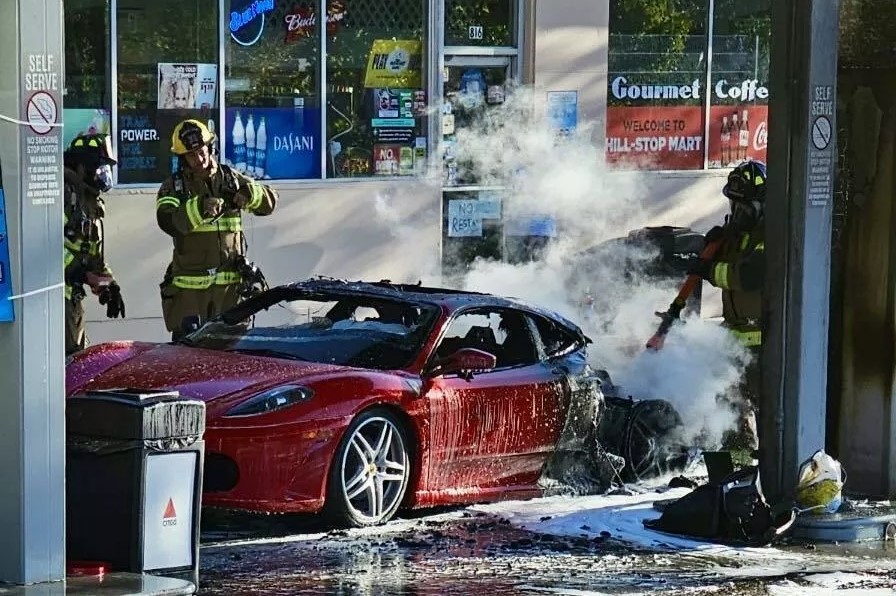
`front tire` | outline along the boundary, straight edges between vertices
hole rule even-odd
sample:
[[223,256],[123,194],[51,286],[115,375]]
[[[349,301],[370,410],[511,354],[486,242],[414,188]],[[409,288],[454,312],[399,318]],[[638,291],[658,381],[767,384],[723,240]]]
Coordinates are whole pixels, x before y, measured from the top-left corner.
[[402,423],[396,415],[388,410],[378,408],[364,412],[353,420],[339,444],[331,466],[328,482],[327,507],[330,515],[340,524],[358,527],[382,524],[391,519],[400,507],[409,484],[411,463],[407,433]]

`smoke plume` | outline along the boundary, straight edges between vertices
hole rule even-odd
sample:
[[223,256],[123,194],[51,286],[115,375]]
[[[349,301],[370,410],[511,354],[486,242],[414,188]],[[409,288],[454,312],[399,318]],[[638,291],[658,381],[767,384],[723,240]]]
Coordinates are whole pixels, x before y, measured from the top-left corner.
[[[725,430],[734,426],[734,415],[717,398],[736,387],[748,355],[717,323],[692,317],[672,329],[661,352],[645,352],[644,345],[660,323],[654,312],[667,309],[682,279],[659,282],[626,268],[655,256],[639,249],[606,241],[626,236],[628,232],[642,227],[673,222],[650,222],[647,190],[639,173],[612,171],[606,166],[591,123],[581,123],[571,135],[559,138],[546,118],[532,88],[518,87],[508,91],[505,102],[482,112],[473,125],[457,129],[454,151],[461,167],[475,174],[481,184],[509,189],[501,202],[505,234],[517,222],[545,215],[555,222],[556,236],[536,260],[514,264],[477,259],[459,281],[465,289],[516,297],[555,310],[580,325],[594,342],[588,349],[593,367],[607,370],[626,395],[670,400],[683,417],[689,438],[700,437],[704,446],[716,444]],[[384,217],[389,217],[389,200],[381,196],[377,202]],[[418,277],[432,280],[432,272],[425,263]],[[397,235],[414,235],[414,230],[398,228]]]

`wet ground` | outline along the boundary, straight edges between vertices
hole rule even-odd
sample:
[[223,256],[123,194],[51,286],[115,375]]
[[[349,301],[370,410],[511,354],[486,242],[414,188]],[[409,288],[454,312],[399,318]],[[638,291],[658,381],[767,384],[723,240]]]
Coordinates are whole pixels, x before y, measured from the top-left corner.
[[501,517],[470,510],[456,509],[416,513],[378,528],[358,530],[333,530],[312,518],[236,516],[212,511],[204,513],[201,564],[200,594],[213,595],[445,595],[486,594],[490,596],[634,594],[716,594],[788,596],[798,594],[861,594],[865,596],[896,593],[896,553],[880,545],[827,546],[791,545],[774,556],[760,555],[743,561],[688,552],[658,552],[625,545],[608,536],[559,537],[517,528]]

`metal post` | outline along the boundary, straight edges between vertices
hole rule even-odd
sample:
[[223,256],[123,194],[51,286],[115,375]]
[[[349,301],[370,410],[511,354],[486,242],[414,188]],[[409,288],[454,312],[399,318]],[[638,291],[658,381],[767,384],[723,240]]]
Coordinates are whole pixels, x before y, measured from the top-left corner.
[[[704,114],[704,128],[708,140],[711,122],[712,75],[714,42],[714,25],[715,11],[714,0],[708,0],[708,7],[706,25],[707,32],[706,36],[707,46],[705,69]],[[709,144],[707,140],[704,140],[703,168],[708,170],[709,164]]]
[[762,363],[762,402],[760,406],[760,442],[763,488],[773,502],[791,497],[800,463],[825,445],[831,232],[836,152],[835,96],[837,63],[839,0],[773,2],[772,19],[769,184],[766,212],[766,280],[764,298],[765,326]]
[[442,141],[441,128],[443,92],[444,46],[444,0],[427,0],[427,29],[424,52],[426,68],[426,77],[424,83],[427,92],[428,104],[431,109],[427,122],[427,134],[429,138],[428,151],[428,165],[427,176],[437,184],[441,184],[443,165],[441,159]]
[[[110,49],[110,63],[109,67],[110,79],[110,130],[113,149],[116,156],[121,155],[118,151],[119,146],[118,95],[118,0],[111,0],[109,17],[110,37],[109,41]],[[114,183],[118,185],[119,177],[119,163],[113,166]]]
[[[321,180],[329,179],[328,170],[328,164],[332,163],[331,150],[327,134],[329,114],[329,90],[327,82],[328,65],[328,38],[326,25],[327,5],[326,0],[319,0],[317,9],[320,16],[319,35],[319,44],[320,55],[319,64],[320,72],[319,76],[320,102],[320,144],[323,149],[321,159]],[[334,166],[333,179],[338,178]]]
[[62,159],[61,136],[63,71],[62,0],[21,0],[0,3],[0,158],[3,168],[12,288],[15,322],[0,322],[0,529],[0,581],[17,584],[57,582],[65,577],[65,457],[63,300]]
[[227,24],[229,17],[224,0],[219,0],[218,7],[218,35],[219,39],[218,58],[218,121],[216,134],[218,138],[218,159],[223,162],[226,154],[228,140],[227,136],[225,103],[226,99],[227,69],[227,49],[229,42],[229,28]]

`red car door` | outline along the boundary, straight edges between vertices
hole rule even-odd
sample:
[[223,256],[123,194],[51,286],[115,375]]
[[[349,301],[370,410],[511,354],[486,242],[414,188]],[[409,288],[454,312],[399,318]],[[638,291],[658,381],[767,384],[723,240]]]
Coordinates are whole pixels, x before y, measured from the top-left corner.
[[439,466],[438,479],[444,487],[463,492],[494,489],[530,487],[534,485],[561,432],[567,400],[561,374],[539,360],[533,337],[522,313],[505,309],[476,309],[456,315],[443,338],[438,353],[442,356],[462,347],[474,347],[497,355],[496,370],[478,373],[468,380],[455,375],[434,378],[428,394],[431,414],[430,434],[434,465]]

